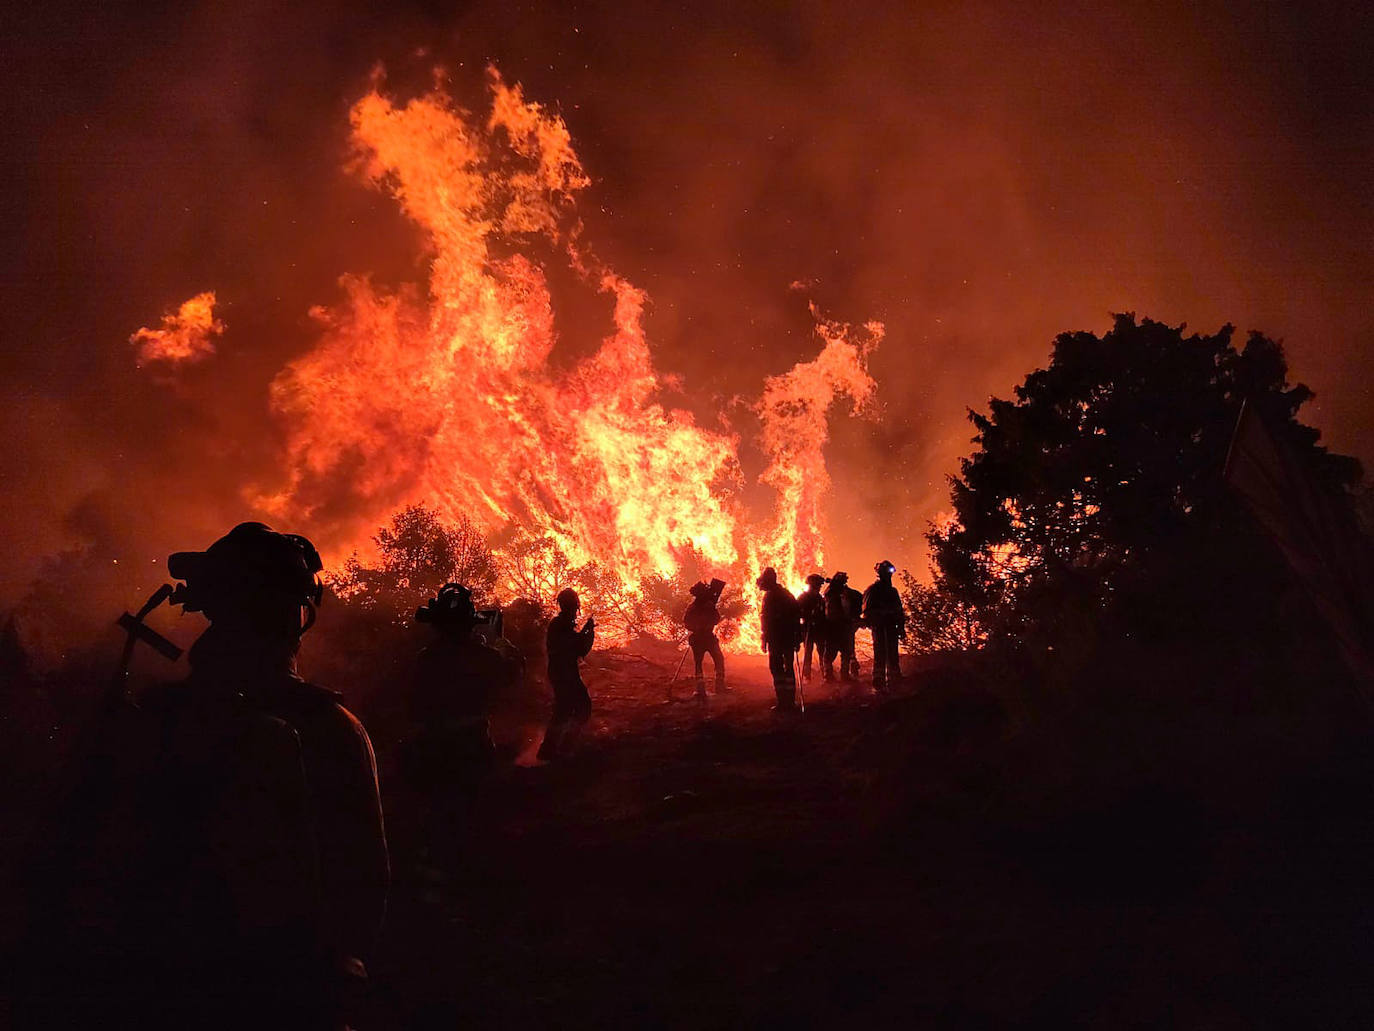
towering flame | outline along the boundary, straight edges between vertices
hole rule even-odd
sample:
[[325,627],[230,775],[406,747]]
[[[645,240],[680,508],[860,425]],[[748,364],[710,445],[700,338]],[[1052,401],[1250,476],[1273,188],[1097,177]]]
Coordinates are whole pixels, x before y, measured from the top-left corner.
[[[861,410],[875,391],[865,361],[883,333],[875,322],[858,331],[817,316],[820,356],[768,381],[757,406],[768,465],[762,479],[779,493],[772,525],[754,526],[737,500],[742,481],[736,433],[700,426],[690,413],[667,407],[643,328],[645,293],[598,262],[581,241],[574,200],[590,184],[563,121],[491,71],[491,111],[483,125],[438,91],[398,105],[375,88],[354,105],[351,116],[356,168],[376,187],[388,192],[423,233],[432,256],[427,284],[386,291],[360,275],[343,277],[344,303],[311,311],[322,330],[317,346],[276,375],[270,403],[287,427],[285,486],[255,499],[269,514],[310,529],[338,549],[358,544],[400,506],[420,501],[450,517],[465,512],[491,533],[513,526],[554,540],[577,563],[594,560],[630,585],[649,574],[674,575],[687,548],[719,570],[773,566],[793,584],[823,560],[821,502],[828,484],[823,454],[830,404],[846,396]],[[558,339],[546,271],[532,253],[551,253],[612,304],[612,325],[596,351],[569,369],[557,370],[548,361]]]
[[760,479],[777,491],[779,497],[774,532],[754,544],[753,565],[774,564],[781,576],[785,571],[795,585],[809,572],[824,568],[822,504],[831,485],[823,450],[829,434],[828,411],[839,398],[849,396],[857,413],[869,409],[876,387],[867,370],[867,356],[882,341],[884,326],[871,320],[858,333],[845,324],[823,318],[813,303],[811,310],[824,346],[817,359],[796,364],[788,373],[768,378],[758,409],[762,424],[762,446],[770,461]]

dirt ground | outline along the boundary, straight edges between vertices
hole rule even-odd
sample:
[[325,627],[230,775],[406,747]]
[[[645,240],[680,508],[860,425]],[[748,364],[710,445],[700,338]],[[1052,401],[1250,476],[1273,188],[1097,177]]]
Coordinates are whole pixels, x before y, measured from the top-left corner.
[[507,758],[482,787],[466,825],[424,856],[400,846],[386,938],[375,962],[370,1024],[379,1027],[1184,1027],[1372,1027],[1370,963],[1374,956],[1374,915],[1367,892],[1374,823],[1368,763],[1361,758],[1278,757],[1244,742],[1202,761],[1121,760],[1119,746],[1066,744],[1020,731],[992,707],[936,689],[919,674],[891,701],[809,684],[806,715],[777,716],[762,657],[730,658],[732,694],[694,703],[686,680],[666,699],[674,655],[648,658],[596,652],[584,672],[596,709],[577,756],[554,765],[530,765],[538,726],[496,728]]

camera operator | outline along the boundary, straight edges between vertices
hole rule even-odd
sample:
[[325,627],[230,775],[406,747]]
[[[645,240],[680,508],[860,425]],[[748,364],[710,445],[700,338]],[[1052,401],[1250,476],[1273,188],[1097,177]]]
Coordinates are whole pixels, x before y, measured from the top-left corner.
[[490,734],[488,712],[493,697],[514,680],[514,665],[473,633],[479,619],[469,589],[460,583],[449,583],[414,614],[417,622],[432,626],[436,637],[419,652],[410,699],[411,730],[407,741],[405,767],[410,784],[427,803],[433,830],[450,830],[461,825],[476,786],[492,764],[496,750]]
[[688,644],[692,651],[694,661],[697,698],[705,698],[706,694],[703,671],[703,656],[710,654],[714,670],[714,691],[718,694],[726,693],[724,655],[715,629],[721,619],[718,603],[726,583],[714,578],[710,584],[698,582],[689,589],[693,599],[684,613],[683,622],[688,631]]

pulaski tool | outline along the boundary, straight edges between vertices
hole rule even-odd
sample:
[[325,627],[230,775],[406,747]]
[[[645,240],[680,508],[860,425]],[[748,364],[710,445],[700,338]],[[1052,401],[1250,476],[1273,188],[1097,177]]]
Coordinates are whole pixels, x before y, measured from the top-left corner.
[[135,645],[138,641],[143,641],[168,660],[175,661],[182,655],[183,650],[143,622],[147,615],[169,598],[175,605],[179,589],[164,583],[149,598],[134,616],[125,611],[115,622],[127,635],[115,684],[115,695],[122,695]]

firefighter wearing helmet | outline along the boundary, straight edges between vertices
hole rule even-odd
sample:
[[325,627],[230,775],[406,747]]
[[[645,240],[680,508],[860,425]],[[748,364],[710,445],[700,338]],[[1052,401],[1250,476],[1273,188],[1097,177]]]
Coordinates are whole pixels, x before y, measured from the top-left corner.
[[826,644],[823,666],[823,679],[832,682],[835,678],[833,667],[836,656],[840,661],[840,679],[844,682],[852,682],[858,677],[858,664],[855,652],[855,638],[861,615],[862,595],[850,586],[847,572],[837,571],[833,575],[825,592]]
[[688,631],[687,643],[693,655],[697,699],[706,698],[703,663],[704,656],[711,655],[714,671],[714,689],[717,694],[728,693],[725,678],[725,659],[715,627],[722,621],[718,605],[726,584],[718,578],[709,582],[697,582],[689,590],[692,600],[684,612],[683,623]]
[[799,599],[803,637],[802,679],[811,681],[814,653],[819,663],[824,664],[828,634],[825,609],[825,600],[821,592],[826,580],[821,573],[812,573],[806,577],[806,588]]
[[[184,681],[146,689],[122,719],[120,775],[107,777],[106,798],[125,797],[126,804],[109,806],[101,827],[117,826],[120,849],[110,849],[108,831],[85,837],[96,866],[117,868],[109,895],[118,901],[108,921],[74,921],[81,932],[75,947],[111,965],[68,956],[69,969],[100,970],[98,1026],[233,1028],[248,1026],[342,1028],[382,920],[390,873],[372,746],[365,730],[334,693],[302,680],[295,661],[302,636],[312,626],[322,597],[320,556],[309,540],[250,521],[237,526],[205,550],[171,554],[166,569],[182,584],[154,595],[205,615],[210,624],[189,650],[190,674]],[[84,904],[91,896],[74,883],[73,896]]]
[[774,567],[766,567],[755,583],[763,594],[760,612],[762,645],[768,656],[769,669],[773,679],[776,697],[775,712],[793,712],[796,707],[796,678],[794,657],[801,644],[801,610],[796,597],[780,584]]
[[899,641],[904,640],[906,617],[899,592],[891,581],[897,569],[892,562],[884,560],[875,565],[876,581],[864,592],[862,604],[862,620],[872,631],[874,656],[873,685],[876,692],[886,693],[891,684],[901,679],[899,656]]
[[516,680],[517,665],[473,633],[479,622],[471,591],[464,584],[448,583],[415,612],[416,622],[428,625],[435,632],[418,656],[410,698],[410,730],[405,751],[405,770],[424,807],[425,841],[428,846],[463,829],[478,785],[495,760],[495,746],[490,733],[488,710],[496,695]]
[[549,680],[554,694],[554,704],[551,719],[538,752],[540,760],[551,760],[571,750],[582,727],[590,717],[591,703],[588,691],[580,675],[579,661],[591,652],[595,635],[595,620],[589,617],[579,630],[575,624],[580,608],[580,598],[572,588],[564,588],[556,597],[559,613],[550,621],[547,629],[546,644]]

